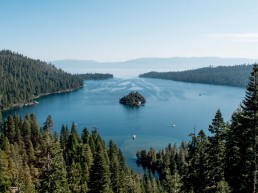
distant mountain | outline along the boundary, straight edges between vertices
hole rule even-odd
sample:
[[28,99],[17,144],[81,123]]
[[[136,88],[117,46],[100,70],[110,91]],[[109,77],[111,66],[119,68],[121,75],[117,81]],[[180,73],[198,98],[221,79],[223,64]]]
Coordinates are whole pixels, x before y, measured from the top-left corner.
[[18,106],[22,105],[26,103],[35,104],[31,101],[36,97],[57,92],[61,92],[73,90],[79,88],[83,86],[83,79],[77,76],[67,73],[60,69],[58,69],[54,66],[45,62],[39,60],[35,60],[14,52],[7,50],[2,50],[0,53],[0,78],[1,82],[0,87],[0,111],[2,107],[5,110],[14,106]]
[[139,77],[146,78],[153,78],[170,80],[186,82],[199,83],[210,84],[223,85],[241,87],[246,87],[248,82],[251,71],[252,71],[253,65],[236,65],[232,66],[225,66],[211,67],[207,67],[191,70],[172,72],[150,72],[139,75]]
[[99,62],[88,60],[57,60],[52,62],[55,66],[64,70],[71,73],[110,73],[117,77],[130,76],[137,76],[145,72],[152,71],[162,72],[169,71],[180,71],[194,69],[211,66],[229,66],[241,64],[252,64],[256,61],[255,59],[241,58],[230,58],[208,57],[173,57],[171,58],[142,58],[120,62]]

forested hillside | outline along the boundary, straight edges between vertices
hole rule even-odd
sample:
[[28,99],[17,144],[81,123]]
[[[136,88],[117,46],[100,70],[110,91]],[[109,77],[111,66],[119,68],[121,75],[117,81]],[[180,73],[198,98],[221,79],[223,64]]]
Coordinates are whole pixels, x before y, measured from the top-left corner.
[[114,192],[129,193],[147,193],[147,187],[154,192],[162,192],[161,188],[153,178],[149,179],[135,173],[126,164],[125,159],[120,149],[111,140],[107,146],[95,128],[91,133],[86,127],[80,136],[77,132],[76,125],[73,123],[70,131],[67,126],[62,126],[60,136],[56,133],[52,134],[54,125],[51,116],[48,116],[44,124],[43,129],[39,127],[35,114],[29,114],[23,119],[16,115],[8,117],[5,122],[1,124],[0,141],[0,193],[11,193],[11,188],[18,189],[22,192],[31,193],[40,192],[44,193],[48,192],[67,193],[109,193]]
[[83,85],[83,81],[80,77],[66,73],[61,70],[56,68],[52,65],[42,61],[29,58],[17,53],[12,52],[7,50],[2,50],[0,53],[0,103],[2,105],[2,109],[7,109],[15,105],[19,105],[30,101],[34,98],[41,95],[62,91],[67,91],[79,88]]
[[248,78],[252,69],[252,65],[236,65],[234,66],[230,66],[208,67],[196,69],[178,72],[150,72],[139,75],[139,77],[152,78],[164,79],[178,81],[197,83],[223,85],[241,87],[246,87],[248,82]]
[[257,182],[258,146],[258,114],[258,98],[257,94],[258,88],[257,84],[258,76],[258,68],[255,64],[247,87],[246,95],[239,109],[234,112],[230,123],[225,123],[221,111],[217,111],[214,118],[208,128],[210,132],[208,136],[201,130],[197,133],[195,127],[191,135],[191,141],[187,144],[183,141],[179,148],[175,144],[173,147],[169,144],[166,149],[157,152],[151,147],[149,151],[143,150],[137,152],[137,163],[152,171],[157,171],[159,175],[159,179],[164,190],[168,192],[182,192],[205,193],[216,193],[220,192],[227,193],[253,193],[258,192]]

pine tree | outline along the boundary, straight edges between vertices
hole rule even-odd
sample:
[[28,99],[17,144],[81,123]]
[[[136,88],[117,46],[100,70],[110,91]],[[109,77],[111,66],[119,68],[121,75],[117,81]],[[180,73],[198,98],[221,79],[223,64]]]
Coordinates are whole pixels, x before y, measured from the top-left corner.
[[79,193],[83,192],[81,190],[81,181],[82,169],[80,165],[80,163],[75,163],[73,162],[70,167],[68,175],[68,179],[69,187],[70,191],[74,193]]
[[89,144],[90,133],[87,128],[84,128],[82,132],[82,134],[81,138],[83,143],[85,144]]
[[114,193],[122,192],[122,188],[121,185],[123,185],[120,178],[121,178],[121,168],[119,164],[118,155],[118,147],[114,144],[112,140],[109,143],[109,154],[110,166],[111,182],[112,188]]
[[221,113],[219,109],[216,113],[211,125],[209,125],[209,130],[213,135],[208,137],[209,141],[209,143],[207,146],[207,159],[208,163],[207,174],[206,176],[208,184],[207,183],[206,189],[210,192],[216,192],[218,185],[220,181],[224,181],[224,175],[225,145],[225,132],[226,130],[224,121]]
[[37,119],[35,115],[35,114],[32,113],[30,116],[30,121],[31,119],[30,123],[31,133],[31,141],[33,145],[34,149],[35,148],[39,145],[38,140],[39,142],[40,129],[39,125],[37,121]]
[[72,163],[74,161],[77,159],[78,159],[79,153],[78,155],[77,151],[79,147],[80,142],[81,144],[81,140],[78,134],[75,124],[74,123],[72,124],[71,133],[68,139],[67,147],[68,159],[67,158],[66,162],[69,167]]
[[12,116],[9,115],[7,119],[7,121],[5,121],[3,129],[3,133],[8,139],[11,143],[14,141],[15,133],[15,127],[14,122]]
[[242,165],[241,155],[240,148],[242,141],[242,124],[240,123],[243,116],[242,115],[242,109],[239,109],[233,113],[231,123],[228,131],[227,132],[226,141],[225,148],[226,146],[225,159],[225,176],[226,180],[232,188],[236,193],[241,187],[241,180],[239,176],[240,175],[239,171],[241,171]]
[[203,130],[201,130],[196,137],[195,132],[192,135],[191,133],[192,139],[188,145],[188,149],[189,149],[187,158],[186,159],[186,164],[184,170],[185,174],[183,176],[182,180],[183,184],[182,187],[183,191],[188,192],[192,192],[201,193],[205,191],[205,187],[207,183],[206,177],[207,167],[207,156],[206,151],[207,153],[206,147],[207,149],[208,140]]
[[50,115],[49,114],[45,122],[43,127],[43,131],[51,131],[52,132],[54,128],[53,119],[52,121],[52,116]]
[[7,193],[11,192],[10,191],[11,182],[8,168],[8,157],[4,151],[0,150],[0,192]]
[[2,124],[3,120],[2,116],[1,107],[0,108],[0,131],[2,131]]
[[110,179],[109,163],[107,162],[105,154],[106,154],[105,149],[102,144],[102,142],[98,140],[97,142],[96,140],[96,150],[94,154],[94,160],[93,164],[91,168],[90,177],[89,187],[90,189],[90,193],[97,193],[95,192],[103,193],[107,193],[112,192],[111,184]]
[[[257,122],[258,116],[258,93],[257,95],[258,87],[258,69],[257,64],[254,64],[253,70],[251,73],[247,87],[245,99],[243,101],[241,107],[241,111],[232,117],[232,125],[229,132],[234,135],[230,136],[228,134],[227,148],[231,147],[232,150],[227,149],[227,154],[226,161],[227,159],[226,169],[227,169],[226,173],[229,184],[232,188],[234,192],[250,192],[254,193],[257,192],[257,153],[258,147],[257,149],[258,120]],[[233,166],[228,165],[233,162]],[[236,133],[240,135],[236,137]],[[232,171],[234,167],[236,171]],[[237,142],[234,144],[233,142]]]
[[66,126],[62,125],[60,136],[60,141],[61,147],[65,152],[67,148],[67,146],[68,141],[70,134],[70,133],[68,129],[67,124]]
[[60,147],[60,142],[58,141],[54,141],[49,128],[44,130],[44,136],[46,143],[46,148],[43,157],[44,158],[43,163],[42,172],[40,178],[40,183],[39,192],[53,192],[58,193],[65,192],[69,192],[69,190],[66,176],[67,176],[66,170],[64,166],[63,153]]

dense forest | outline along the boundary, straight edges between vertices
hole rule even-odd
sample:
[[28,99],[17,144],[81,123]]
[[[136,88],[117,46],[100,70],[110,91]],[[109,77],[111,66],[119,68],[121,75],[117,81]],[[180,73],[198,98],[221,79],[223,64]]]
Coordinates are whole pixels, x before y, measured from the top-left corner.
[[52,65],[42,61],[29,58],[17,53],[12,52],[8,50],[2,50],[0,53],[0,103],[3,109],[7,109],[13,106],[23,104],[29,102],[34,98],[45,94],[63,91],[67,91],[79,88],[83,85],[83,81],[80,77],[66,73],[61,70],[56,68]]
[[78,74],[76,75],[85,80],[103,80],[113,78],[113,75],[108,73],[103,73],[105,74],[99,73],[88,73],[84,74]]
[[95,128],[91,132],[86,128],[82,131],[81,135],[78,134],[75,123],[72,124],[71,130],[66,126],[62,126],[60,136],[56,133],[52,134],[54,126],[51,116],[48,116],[42,128],[39,127],[35,114],[27,114],[24,119],[16,115],[8,117],[1,126],[0,139],[0,193],[9,193],[12,189],[21,192],[32,193],[36,192],[49,193],[67,193],[71,192],[76,193],[109,193],[113,192],[122,193],[126,192],[135,193],[140,193],[149,192],[146,187],[150,186],[153,191],[158,192],[163,191],[154,178],[144,178],[140,175],[132,171],[126,164],[125,158],[118,146],[111,141],[107,146]]
[[147,78],[151,78],[164,79],[178,81],[197,83],[223,85],[241,87],[246,87],[248,82],[248,78],[252,69],[252,65],[236,65],[234,66],[226,66],[212,67],[208,67],[197,69],[178,72],[150,72],[139,75],[139,77]]
[[230,123],[225,123],[220,110],[217,111],[214,118],[208,128],[210,133],[207,137],[202,129],[197,134],[195,130],[190,134],[191,140],[187,145],[184,141],[178,148],[176,144],[172,147],[170,143],[165,149],[157,152],[151,147],[149,151],[143,150],[137,152],[137,163],[145,168],[148,172],[158,172],[160,183],[164,190],[168,192],[183,192],[206,193],[226,193],[230,192],[237,193],[254,193],[258,192],[257,182],[258,128],[258,97],[257,95],[258,87],[257,83],[258,79],[258,68],[255,64],[252,73],[249,79],[245,98],[238,109],[233,114]]

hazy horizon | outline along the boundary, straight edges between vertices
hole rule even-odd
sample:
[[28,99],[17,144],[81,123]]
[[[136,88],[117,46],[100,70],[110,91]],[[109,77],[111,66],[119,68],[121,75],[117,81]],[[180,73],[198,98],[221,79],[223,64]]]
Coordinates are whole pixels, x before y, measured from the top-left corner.
[[255,59],[235,58],[230,58],[208,57],[192,57],[188,58],[178,57],[173,57],[171,58],[141,58],[120,62],[98,62],[90,60],[62,60],[50,61],[58,68],[60,68],[67,72],[74,74],[87,73],[110,73],[114,75],[114,77],[125,78],[136,77],[140,74],[152,71],[162,72],[175,71],[180,71],[194,69],[211,66],[228,66],[244,64],[251,64],[255,62]]
[[142,58],[199,57],[208,57],[213,56],[227,58],[243,58],[258,59],[258,27],[256,24],[258,1],[248,0],[244,2],[230,0],[226,1],[220,0],[208,2],[203,0],[185,2],[179,1],[134,0],[128,1],[106,0],[86,1],[81,0],[75,1],[54,1],[50,0],[40,1],[27,0],[21,1],[0,1],[0,18],[1,24],[0,49],[8,49],[32,58],[47,61],[70,59],[85,60],[92,60],[102,62],[119,62]]

